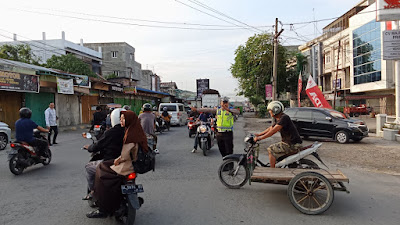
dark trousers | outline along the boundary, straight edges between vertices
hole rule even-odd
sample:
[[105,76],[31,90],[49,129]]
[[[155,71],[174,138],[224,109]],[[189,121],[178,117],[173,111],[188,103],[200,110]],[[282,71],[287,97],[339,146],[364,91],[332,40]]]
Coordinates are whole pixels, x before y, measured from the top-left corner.
[[46,140],[35,138],[34,141],[30,142],[29,144],[32,146],[37,148],[39,152],[39,155],[43,155],[44,151],[47,150],[48,146],[48,142]]
[[233,154],[233,132],[231,131],[229,132],[218,132],[216,136],[217,137],[217,141],[220,153],[221,153],[222,157],[224,157],[227,155]]
[[48,141],[51,145],[51,141],[50,141],[51,139],[52,131],[54,131],[53,142],[54,144],[56,141],[56,140],[58,133],[58,127],[56,126],[50,126],[48,137]]

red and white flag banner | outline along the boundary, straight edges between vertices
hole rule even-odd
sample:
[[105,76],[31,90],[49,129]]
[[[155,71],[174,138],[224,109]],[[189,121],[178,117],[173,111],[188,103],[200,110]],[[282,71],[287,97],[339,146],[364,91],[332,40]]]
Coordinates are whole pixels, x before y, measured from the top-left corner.
[[317,85],[312,77],[310,75],[307,83],[306,92],[308,96],[312,102],[315,107],[324,108],[328,108],[332,109],[332,107],[326,100],[322,92]]
[[300,72],[298,82],[298,107],[301,107],[301,100],[300,102],[301,98],[302,84],[302,75]]

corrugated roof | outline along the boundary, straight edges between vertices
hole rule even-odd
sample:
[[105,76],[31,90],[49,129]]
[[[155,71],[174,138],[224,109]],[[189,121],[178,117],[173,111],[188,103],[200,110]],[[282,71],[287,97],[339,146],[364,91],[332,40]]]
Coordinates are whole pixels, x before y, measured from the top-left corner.
[[139,91],[147,92],[152,93],[159,94],[163,95],[170,96],[170,94],[162,92],[155,91],[143,88],[137,87],[136,90]]

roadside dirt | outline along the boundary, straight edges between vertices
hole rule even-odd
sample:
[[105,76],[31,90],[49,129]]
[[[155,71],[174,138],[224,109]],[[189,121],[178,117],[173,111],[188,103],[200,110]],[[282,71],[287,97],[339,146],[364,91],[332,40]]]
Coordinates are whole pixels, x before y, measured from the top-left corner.
[[[308,140],[303,140],[303,146],[309,145],[316,141],[323,143],[319,151],[321,158],[332,166],[339,168],[344,168],[349,167],[364,170],[400,175],[400,143],[397,142],[384,140],[380,138],[375,137],[374,134],[370,134],[370,137],[365,138],[359,143],[350,142],[345,144],[340,144],[329,139],[315,138],[311,138]],[[244,128],[246,133],[257,133],[262,131],[271,126],[270,120],[257,118],[253,113],[246,113],[244,117],[245,124]],[[262,141],[260,143],[261,154],[267,154],[266,149],[271,144],[280,141],[280,134],[277,134],[270,138]]]

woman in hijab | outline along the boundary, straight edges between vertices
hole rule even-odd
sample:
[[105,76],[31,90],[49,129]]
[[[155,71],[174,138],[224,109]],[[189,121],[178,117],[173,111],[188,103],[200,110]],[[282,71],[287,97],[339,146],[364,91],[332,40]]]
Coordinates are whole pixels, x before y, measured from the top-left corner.
[[87,214],[87,217],[92,218],[104,218],[113,213],[119,208],[122,200],[121,187],[126,176],[134,172],[132,161],[136,161],[137,157],[137,153],[139,146],[146,152],[148,151],[147,139],[136,114],[131,111],[123,111],[121,114],[121,126],[125,128],[124,140],[121,155],[116,159],[102,162],[97,168],[95,182],[95,192],[94,197],[96,198],[99,209]]

